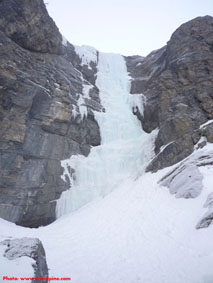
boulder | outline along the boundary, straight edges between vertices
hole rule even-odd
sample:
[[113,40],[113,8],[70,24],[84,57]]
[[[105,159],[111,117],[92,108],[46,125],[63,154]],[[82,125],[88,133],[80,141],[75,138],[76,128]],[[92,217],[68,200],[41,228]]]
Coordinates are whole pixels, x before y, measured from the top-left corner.
[[[13,270],[13,265],[16,264],[15,261],[20,258],[25,257],[32,259],[33,264],[32,265],[34,272],[33,278],[40,278],[38,277],[47,278],[48,276],[48,267],[47,265],[45,251],[42,244],[40,240],[36,238],[23,238],[19,239],[9,239],[5,240],[2,242],[0,242],[0,246],[3,247],[4,252],[3,256],[8,260],[7,265],[11,266],[11,274]],[[22,271],[21,273],[21,268],[24,268],[24,266],[20,266],[19,274],[13,274],[13,276],[15,275],[19,277],[23,276]],[[2,271],[6,272],[4,269],[4,263],[3,261]],[[48,282],[48,280],[43,281],[41,282]],[[2,274],[5,275],[7,274]]]

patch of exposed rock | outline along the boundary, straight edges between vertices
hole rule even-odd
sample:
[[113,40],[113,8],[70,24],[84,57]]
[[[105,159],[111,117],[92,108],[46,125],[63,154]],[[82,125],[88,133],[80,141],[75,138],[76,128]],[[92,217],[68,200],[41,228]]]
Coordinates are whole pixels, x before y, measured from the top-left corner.
[[213,118],[213,18],[209,16],[197,18],[184,24],[175,31],[166,46],[158,50],[153,52],[144,58],[139,56],[126,57],[127,67],[132,77],[131,94],[143,93],[146,97],[146,104],[143,117],[138,111],[137,116],[141,120],[143,128],[146,132],[151,132],[154,128],[159,128],[159,132],[155,144],[155,148],[156,158],[149,165],[147,169],[153,171],[172,165],[180,161],[192,153],[195,145],[202,134],[207,135],[210,142],[212,142],[212,129],[207,128],[210,132],[203,132],[199,130],[200,125]]
[[207,198],[206,202],[203,207],[208,209],[206,213],[203,216],[198,223],[196,227],[197,229],[206,228],[213,223],[213,193],[210,193]]

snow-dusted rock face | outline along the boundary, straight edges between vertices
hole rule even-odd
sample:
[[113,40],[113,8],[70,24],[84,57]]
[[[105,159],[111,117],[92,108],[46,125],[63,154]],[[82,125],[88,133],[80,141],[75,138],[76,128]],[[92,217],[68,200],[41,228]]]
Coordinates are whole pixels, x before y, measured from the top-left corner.
[[[158,50],[151,53],[146,57],[135,56],[126,58],[128,69],[133,78],[131,90],[132,94],[143,93],[146,97],[146,104],[143,117],[138,113],[137,115],[142,122],[142,126],[145,131],[150,132],[157,127],[159,131],[155,144],[155,149],[156,157],[148,167],[148,170],[154,171],[174,164],[191,154],[202,133],[199,129],[200,125],[213,118],[213,96],[212,92],[213,86],[213,18],[209,16],[204,17],[199,17],[184,24],[175,31],[166,46]],[[209,141],[212,142],[212,129],[210,129],[203,134],[208,136]],[[164,146],[164,150],[160,149]]]
[[[19,239],[10,239],[0,242],[0,255],[1,269],[4,273],[0,275],[6,276],[10,278],[17,276],[19,279],[20,273],[22,277],[39,278],[39,277],[46,278],[48,277],[48,267],[46,261],[46,257],[44,249],[42,244],[40,240],[35,238],[23,238]],[[45,280],[44,282],[49,282]],[[22,268],[25,267],[25,270]]]
[[210,143],[200,149],[199,150],[199,145],[202,144],[202,140],[196,148],[192,155],[191,155],[183,161],[178,164],[178,166],[173,169],[162,178],[159,182],[160,185],[168,188],[171,194],[174,194],[176,198],[197,198],[202,194],[205,200],[203,204],[203,208],[208,210],[203,214],[205,215],[200,215],[200,219],[196,227],[197,229],[201,228],[205,228],[212,224],[213,220],[213,194],[212,177],[211,173],[213,170],[213,148]]
[[162,185],[168,187],[170,191],[171,194],[176,194],[174,195],[178,198],[184,197],[182,198],[193,198],[197,197],[201,193],[202,187],[202,180],[203,178],[199,170],[195,164],[182,164],[182,165],[178,167],[173,171],[166,176],[161,182]]

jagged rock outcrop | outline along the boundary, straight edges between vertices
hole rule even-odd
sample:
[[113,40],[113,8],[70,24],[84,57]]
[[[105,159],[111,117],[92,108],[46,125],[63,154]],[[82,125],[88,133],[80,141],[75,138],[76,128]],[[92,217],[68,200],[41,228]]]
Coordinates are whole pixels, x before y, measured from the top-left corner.
[[[48,267],[47,265],[45,251],[42,244],[40,240],[35,238],[23,238],[19,239],[9,239],[5,240],[2,242],[0,242],[0,245],[4,247],[4,252],[3,256],[9,261],[8,264],[11,262],[11,270],[12,272],[13,261],[20,258],[25,257],[29,257],[29,258],[34,260],[34,262],[32,266],[34,270],[34,273],[33,278],[47,278],[49,273],[48,272]],[[48,280],[44,280],[41,282],[48,282]],[[4,264],[2,267],[4,272]]]
[[196,226],[197,229],[206,228],[213,223],[213,193],[210,193],[208,196],[206,201],[204,205],[205,206],[203,207],[208,209],[206,213],[203,215],[201,219]]
[[[200,125],[213,118],[213,18],[209,16],[197,18],[184,24],[175,31],[166,46],[149,54],[146,58],[135,56],[126,58],[128,70],[133,78],[131,89],[131,94],[142,93],[146,96],[147,102],[145,108],[143,118],[138,111],[137,116],[142,122],[143,129],[147,132],[151,132],[154,128],[159,128],[159,132],[155,144],[155,150],[156,156],[147,169],[153,171],[175,164],[193,152],[194,146],[201,137]],[[205,132],[209,139],[212,143],[212,131],[208,125]]]
[[[91,146],[100,145],[100,135],[98,125],[94,118],[93,110],[100,111],[101,107],[97,88],[88,81],[94,82],[95,72],[95,66],[91,71],[86,81],[85,74],[79,71],[83,69],[80,59],[71,44],[63,47],[61,41],[61,36],[52,19],[48,15],[42,0],[1,0],[0,5],[0,122],[0,217],[20,225],[31,227],[36,227],[50,223],[55,220],[55,213],[56,201],[64,190],[69,189],[69,182],[64,182],[61,178],[63,171],[61,160],[69,158],[72,154],[81,154],[88,156]],[[87,97],[84,100],[84,84],[90,87]],[[87,116],[80,114],[80,107],[84,107],[87,112]],[[62,48],[64,53],[60,55],[55,54],[61,54]]]

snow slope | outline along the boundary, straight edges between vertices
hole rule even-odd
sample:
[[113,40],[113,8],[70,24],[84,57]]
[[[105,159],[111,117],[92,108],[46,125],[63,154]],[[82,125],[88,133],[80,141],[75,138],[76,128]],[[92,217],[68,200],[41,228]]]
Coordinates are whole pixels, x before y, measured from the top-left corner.
[[201,208],[206,198],[205,191],[197,199],[177,199],[169,193],[167,189],[159,186],[157,182],[169,169],[154,174],[148,173],[142,176],[136,181],[129,179],[122,183],[115,191],[103,198],[90,203],[74,213],[63,216],[51,225],[37,229],[30,229],[19,227],[5,221],[1,220],[1,237],[5,238],[12,235],[19,237],[28,236],[39,237],[42,241],[46,251],[48,264],[50,269],[50,276],[72,276],[72,282],[81,283],[118,283],[123,282],[130,283],[213,283],[213,244],[211,240],[213,236],[213,225],[206,229],[196,230],[195,226],[199,217],[203,214],[204,209]]

